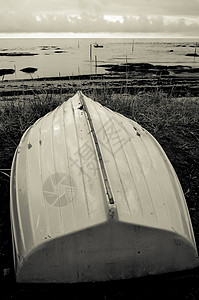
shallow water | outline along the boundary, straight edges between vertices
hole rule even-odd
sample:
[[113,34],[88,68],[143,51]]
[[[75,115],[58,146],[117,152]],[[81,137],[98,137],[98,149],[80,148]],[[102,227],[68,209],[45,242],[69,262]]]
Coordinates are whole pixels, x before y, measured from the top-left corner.
[[[17,71],[11,75],[6,75],[5,79],[21,79],[30,78],[30,75],[19,70],[26,67],[35,67],[39,70],[32,75],[35,78],[54,76],[61,76],[102,73],[106,72],[104,68],[95,68],[96,60],[98,64],[126,63],[126,61],[131,63],[136,62],[140,63],[145,62],[154,64],[171,65],[179,65],[177,64],[189,65],[193,67],[199,67],[199,57],[186,57],[185,54],[194,52],[194,47],[197,41],[193,39],[176,39],[144,38],[131,39],[127,38],[107,38],[103,39],[85,38],[80,39],[74,38],[58,38],[54,39],[50,38],[15,38],[4,39],[0,39],[0,54],[5,53],[24,52],[38,55],[32,56],[0,56],[0,68],[12,68]],[[103,45],[103,48],[94,48],[93,44],[96,43]],[[92,45],[92,59],[90,56],[90,45]]]

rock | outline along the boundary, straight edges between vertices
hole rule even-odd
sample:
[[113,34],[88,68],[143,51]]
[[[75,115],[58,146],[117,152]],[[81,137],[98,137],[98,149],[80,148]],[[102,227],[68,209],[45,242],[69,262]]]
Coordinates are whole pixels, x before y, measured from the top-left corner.
[[128,64],[113,65],[108,68],[106,68],[107,71],[118,72],[131,72],[133,71],[138,72],[142,72],[146,73],[148,69],[152,68],[153,66],[152,64],[146,63],[126,63]]
[[0,69],[0,76],[6,76],[4,75],[14,74],[15,72],[15,70],[13,69]]
[[2,52],[4,53],[0,53],[0,56],[32,56],[39,55],[37,53],[33,53],[23,52]]
[[186,56],[199,57],[199,54],[195,53],[188,53],[184,56]]
[[54,53],[66,53],[66,51],[64,50],[55,50]]
[[31,67],[27,67],[20,70],[21,71],[26,73],[30,73],[30,74],[35,72],[39,69],[37,68]]
[[186,45],[184,44],[180,44],[176,45],[176,47],[186,47]]

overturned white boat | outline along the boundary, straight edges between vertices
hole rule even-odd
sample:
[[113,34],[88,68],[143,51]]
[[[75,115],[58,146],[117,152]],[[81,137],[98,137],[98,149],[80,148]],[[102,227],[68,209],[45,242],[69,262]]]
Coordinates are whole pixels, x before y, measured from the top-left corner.
[[17,282],[43,283],[50,282],[67,283],[118,280],[190,269],[198,266],[198,257],[191,223],[185,199],[175,172],[163,150],[157,142],[148,132],[135,122],[100,105],[79,92],[56,109],[37,121],[23,136],[13,159],[11,179],[11,217],[16,278]]

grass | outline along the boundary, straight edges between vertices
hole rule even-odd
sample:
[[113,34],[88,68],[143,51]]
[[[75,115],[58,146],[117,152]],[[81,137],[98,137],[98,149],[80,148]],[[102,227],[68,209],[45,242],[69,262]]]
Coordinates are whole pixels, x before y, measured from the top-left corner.
[[[118,112],[136,121],[151,133],[158,141],[164,149],[176,172],[181,183],[188,205],[195,234],[197,244],[199,247],[199,161],[198,157],[199,147],[199,102],[195,99],[189,97],[185,98],[173,98],[162,92],[149,93],[143,92],[136,95],[124,94],[115,94],[103,88],[101,92],[93,90],[88,96],[113,110]],[[69,95],[65,94],[44,94],[42,95],[34,95],[27,97],[17,97],[13,100],[0,102],[0,169],[9,169],[11,166],[13,155],[22,135],[28,127],[32,125],[35,121],[68,99]],[[1,195],[0,208],[0,278],[4,278],[3,269],[12,268],[12,251],[10,231],[9,210],[9,177],[0,172],[0,191]],[[186,299],[196,299],[198,295],[199,290],[197,289],[192,292],[191,298],[189,290]]]

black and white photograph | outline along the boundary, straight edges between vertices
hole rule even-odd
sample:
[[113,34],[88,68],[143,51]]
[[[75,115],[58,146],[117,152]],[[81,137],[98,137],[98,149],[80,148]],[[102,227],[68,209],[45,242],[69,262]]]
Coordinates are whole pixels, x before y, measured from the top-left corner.
[[199,299],[199,74],[199,0],[108,0],[0,0],[0,300],[46,299],[139,300],[195,300]]

